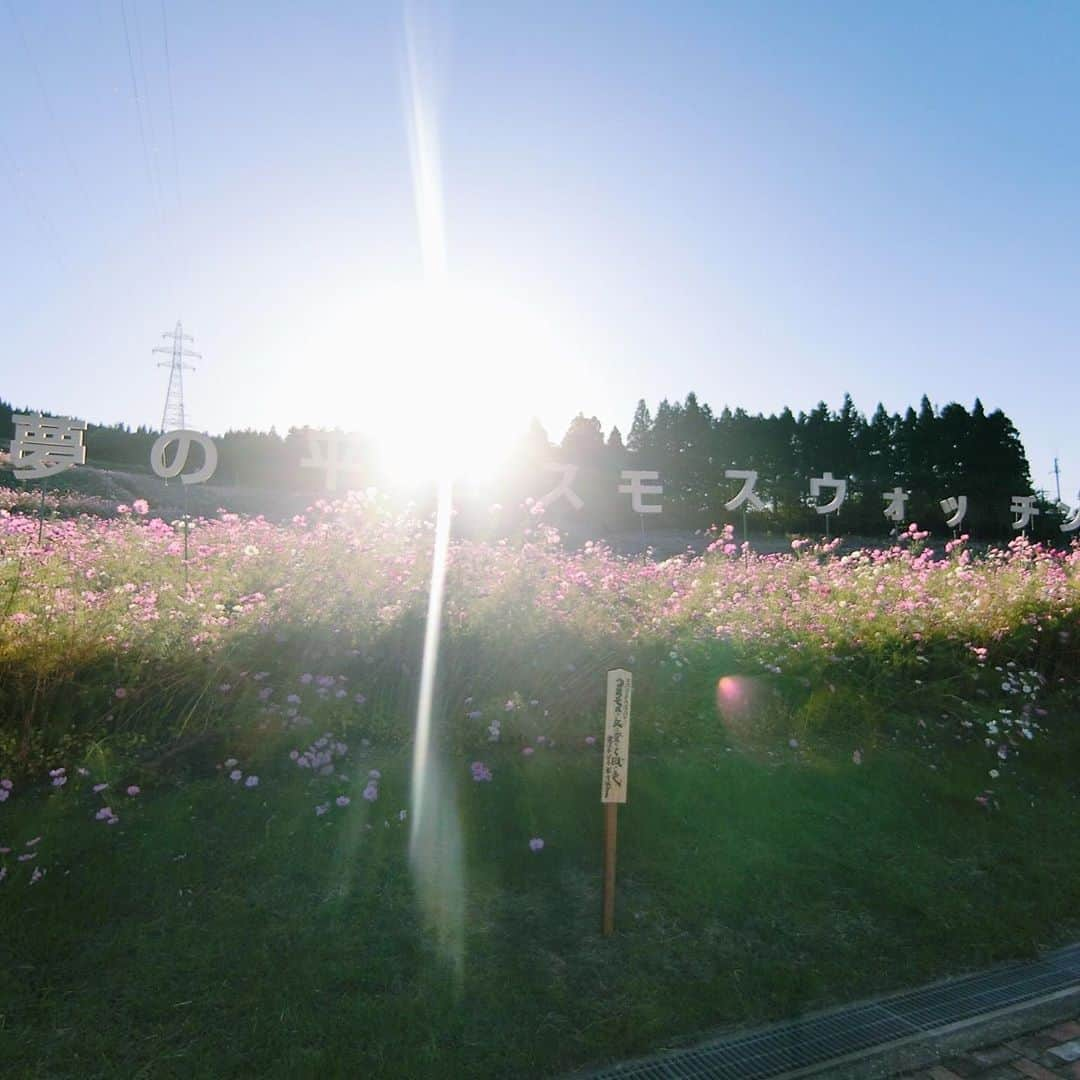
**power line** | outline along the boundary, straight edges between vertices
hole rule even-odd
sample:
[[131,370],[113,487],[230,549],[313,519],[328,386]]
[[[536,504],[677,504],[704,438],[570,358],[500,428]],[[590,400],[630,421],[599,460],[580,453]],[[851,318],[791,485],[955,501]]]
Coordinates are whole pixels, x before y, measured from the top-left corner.
[[45,105],[52,129],[66,159],[71,176],[85,205],[89,209],[91,205],[89,197],[75,158],[72,154],[56,115],[51,98],[26,36],[11,1],[7,0],[6,6]]
[[134,21],[136,30],[136,52],[139,70],[143,82],[147,121],[147,127],[150,139],[150,155],[162,219],[164,219],[164,197],[158,161],[157,143],[153,120],[153,111],[150,93],[150,88],[145,61],[138,0],[132,0]]
[[174,219],[177,235],[169,245],[176,254],[171,267],[171,286],[175,297],[179,290],[181,277],[186,278],[190,260],[190,251],[184,226],[185,210],[179,174],[179,153],[176,126],[176,115],[171,70],[171,58],[166,0],[160,0],[161,25],[165,64],[165,78],[167,90],[169,133],[175,194],[175,212]]
[[171,75],[171,67],[166,6],[166,0],[161,0],[161,9],[164,44],[165,66],[168,95],[170,129],[174,179],[178,207],[182,210],[183,206],[179,174],[174,102]]
[[151,191],[151,196],[157,208],[160,217],[160,206],[157,201],[150,162],[150,158],[143,121],[137,81],[127,18],[125,0],[120,0],[121,11],[134,100],[137,116],[140,141],[142,148],[147,181]]
[[60,246],[58,234],[44,208],[38,201],[31,184],[29,194],[19,180],[20,170],[16,159],[7,143],[0,136],[0,146],[5,164],[9,169],[9,183],[22,205],[27,217],[35,222],[45,241],[45,246],[56,261],[59,268],[66,275],[68,267]]

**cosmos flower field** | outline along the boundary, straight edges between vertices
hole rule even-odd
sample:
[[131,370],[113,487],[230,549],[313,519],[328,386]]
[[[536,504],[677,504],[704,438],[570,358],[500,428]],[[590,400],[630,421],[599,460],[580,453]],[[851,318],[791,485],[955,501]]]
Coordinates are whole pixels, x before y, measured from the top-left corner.
[[[1,1011],[27,1074],[122,1075],[156,1060],[163,1076],[225,1056],[221,1071],[325,1072],[328,1054],[378,1075],[526,1075],[602,1060],[723,1023],[752,1021],[1033,950],[1078,930],[1077,770],[1080,657],[1080,546],[1045,549],[1022,540],[975,554],[963,539],[935,549],[914,525],[891,549],[850,550],[797,538],[783,555],[759,555],[720,530],[703,553],[662,561],[618,556],[599,543],[568,551],[539,517],[514,538],[451,544],[434,728],[464,830],[465,971],[444,972],[413,904],[408,864],[409,765],[434,528],[367,495],[316,504],[288,523],[227,514],[192,522],[185,567],[183,523],[161,520],[142,502],[106,518],[86,514],[38,523],[9,491],[0,494],[0,933],[20,942]],[[599,792],[604,673],[615,666],[635,673],[630,798],[623,815],[618,950],[598,936]],[[150,1042],[142,1047],[92,990],[102,978],[142,1016]],[[462,1003],[495,1002],[504,1018],[488,1031]],[[255,974],[269,963],[292,973],[269,988]],[[496,990],[510,977],[523,979],[520,999]],[[445,1073],[448,1037],[462,1046]]]

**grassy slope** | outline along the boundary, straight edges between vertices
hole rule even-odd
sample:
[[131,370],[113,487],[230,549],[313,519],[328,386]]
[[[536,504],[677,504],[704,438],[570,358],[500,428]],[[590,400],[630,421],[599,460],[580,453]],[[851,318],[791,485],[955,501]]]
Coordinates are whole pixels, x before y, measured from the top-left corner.
[[[368,751],[350,771],[377,764],[384,772],[380,799],[315,817],[316,782],[289,765],[278,737],[252,748],[249,768],[263,777],[257,790],[242,789],[204,769],[173,772],[137,801],[124,800],[119,826],[94,822],[88,779],[57,793],[26,793],[5,805],[0,842],[20,846],[36,832],[46,880],[29,887],[24,868],[0,887],[0,936],[6,955],[0,987],[0,1026],[8,1075],[528,1076],[546,1074],[658,1046],[712,1027],[774,1018],[1026,953],[1080,932],[1080,838],[1076,786],[1065,765],[1079,750],[1075,718],[1033,750],[1023,784],[1000,789],[1001,810],[988,813],[970,799],[986,772],[978,747],[928,756],[886,744],[855,767],[848,746],[811,745],[768,752],[710,742],[633,760],[630,801],[620,819],[619,933],[609,941],[599,937],[599,758],[595,751],[557,748],[525,759],[506,749],[487,756],[494,782],[474,785],[459,762],[467,895],[465,972],[458,984],[418,915],[407,860],[406,757]],[[548,841],[539,855],[526,846],[537,831]]]
[[[10,521],[5,600],[19,631],[0,637],[0,756],[14,760],[15,794],[0,807],[0,844],[18,850],[40,833],[36,863],[0,855],[11,874],[0,886],[0,1068],[19,1076],[532,1076],[637,1053],[718,1025],[753,1023],[1021,955],[1080,934],[1080,869],[1075,558],[1026,551],[929,568],[915,556],[675,561],[659,567],[591,553],[567,555],[541,535],[516,550],[488,545],[457,547],[440,664],[464,840],[465,965],[458,981],[422,920],[407,854],[407,751],[429,557],[425,530],[376,519],[354,530],[348,509],[308,528],[224,519],[200,524],[192,590],[180,592],[175,536],[150,522],[69,523],[46,558],[27,559],[19,521]],[[599,755],[582,741],[599,724],[603,670],[626,663],[635,668],[634,758],[621,831],[619,935],[599,938]],[[318,819],[313,806],[337,792],[287,759],[311,737],[281,734],[299,711],[348,739],[352,805]],[[263,780],[254,790],[232,785],[213,765],[232,755]],[[746,686],[748,707],[716,714],[720,675]],[[96,781],[109,779],[119,825],[94,821]],[[359,794],[371,766],[384,770],[381,799],[370,807]],[[482,755],[495,772],[491,784],[470,782],[468,761]],[[63,789],[46,788],[46,770],[62,763],[73,773]],[[542,734],[560,743],[526,760],[519,748]],[[507,720],[500,748],[486,742],[492,716]],[[309,684],[322,671],[345,700]],[[137,800],[118,793],[134,779],[146,790]],[[992,782],[997,808],[974,800]],[[27,880],[38,863],[49,871],[36,886]]]

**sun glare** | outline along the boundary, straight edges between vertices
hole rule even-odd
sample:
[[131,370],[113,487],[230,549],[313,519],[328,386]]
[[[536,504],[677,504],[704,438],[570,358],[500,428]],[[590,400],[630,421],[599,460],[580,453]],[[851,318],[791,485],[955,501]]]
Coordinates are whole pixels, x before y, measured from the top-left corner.
[[383,475],[402,482],[420,482],[448,474],[459,480],[481,483],[495,472],[525,431],[531,416],[542,410],[547,397],[543,383],[560,364],[545,320],[527,306],[493,289],[438,281],[372,289],[355,312],[349,337],[358,362],[348,367],[355,384],[349,398],[363,403],[356,427],[372,441]]

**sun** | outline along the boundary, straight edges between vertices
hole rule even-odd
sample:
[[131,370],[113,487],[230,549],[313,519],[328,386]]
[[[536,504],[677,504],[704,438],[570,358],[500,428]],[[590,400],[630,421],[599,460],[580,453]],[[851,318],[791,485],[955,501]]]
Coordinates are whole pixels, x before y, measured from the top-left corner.
[[511,452],[533,416],[548,413],[558,392],[566,389],[561,370],[567,360],[557,346],[551,327],[539,311],[498,288],[449,283],[394,284],[365,290],[348,319],[349,363],[342,371],[349,399],[361,403],[352,426],[374,445],[381,474],[404,483],[447,477],[481,483],[492,476]]
[[497,477],[536,417],[555,438],[572,415],[608,394],[611,373],[588,361],[595,352],[575,309],[541,287],[515,287],[508,271],[507,282],[447,277],[433,284],[418,277],[378,278],[371,276],[313,280],[292,299],[278,346],[284,362],[271,368],[253,392],[278,424],[333,428],[358,435],[372,456],[379,485],[416,489],[448,476],[481,489]]

